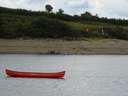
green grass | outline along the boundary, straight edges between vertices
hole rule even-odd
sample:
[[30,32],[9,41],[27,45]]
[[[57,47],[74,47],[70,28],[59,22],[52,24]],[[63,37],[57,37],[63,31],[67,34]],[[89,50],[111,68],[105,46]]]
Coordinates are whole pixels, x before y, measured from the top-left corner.
[[69,26],[70,26],[71,29],[77,30],[82,31],[80,30],[85,30],[87,28],[91,29],[96,30],[100,28],[107,27],[112,27],[112,28],[117,26],[113,25],[111,25],[109,24],[96,22],[94,23],[89,23],[91,24],[87,23],[73,22],[64,22]]

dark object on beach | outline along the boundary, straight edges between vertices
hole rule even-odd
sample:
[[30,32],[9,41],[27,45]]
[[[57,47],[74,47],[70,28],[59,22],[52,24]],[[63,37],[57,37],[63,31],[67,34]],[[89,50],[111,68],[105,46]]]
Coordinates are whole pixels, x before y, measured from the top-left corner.
[[10,77],[23,78],[63,78],[65,74],[65,71],[53,73],[46,73],[32,72],[22,72],[10,70],[6,69],[5,71],[8,76]]
[[48,52],[48,54],[53,55],[58,55],[63,54],[61,52],[52,50]]

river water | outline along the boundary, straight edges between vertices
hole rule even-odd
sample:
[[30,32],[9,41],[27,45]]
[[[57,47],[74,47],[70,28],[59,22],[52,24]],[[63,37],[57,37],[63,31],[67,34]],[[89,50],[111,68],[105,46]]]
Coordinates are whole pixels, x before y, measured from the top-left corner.
[[[11,55],[5,54],[1,54],[0,57],[0,96],[128,96],[128,56],[126,55],[95,55],[29,55],[9,54]],[[6,69],[7,68],[20,71],[49,72],[54,72],[59,71],[66,70],[66,72],[65,79],[46,79],[44,78],[40,79],[30,78],[32,79],[24,78],[12,78],[6,77],[4,70]]]

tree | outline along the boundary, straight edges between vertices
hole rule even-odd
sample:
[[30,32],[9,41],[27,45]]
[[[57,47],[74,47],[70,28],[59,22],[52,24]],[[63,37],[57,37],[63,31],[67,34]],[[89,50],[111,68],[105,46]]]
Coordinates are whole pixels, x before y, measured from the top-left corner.
[[86,13],[81,14],[81,16],[91,16],[93,15],[89,12],[84,12]]
[[58,14],[63,14],[64,12],[64,10],[63,9],[59,9],[57,13]]
[[86,13],[81,14],[81,17],[82,19],[91,20],[93,19],[93,15],[89,12],[84,12]]
[[2,23],[3,25],[2,19],[0,16],[0,32],[4,31],[3,30]]
[[45,8],[48,13],[52,12],[53,8],[51,5],[47,4],[45,7]]

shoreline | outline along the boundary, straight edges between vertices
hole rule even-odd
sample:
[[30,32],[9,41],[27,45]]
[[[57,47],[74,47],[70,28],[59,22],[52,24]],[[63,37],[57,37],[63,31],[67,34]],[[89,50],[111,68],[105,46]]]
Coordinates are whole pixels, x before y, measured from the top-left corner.
[[57,55],[55,56],[59,55],[57,56],[62,55],[70,55],[68,56],[73,55],[128,55],[128,53],[93,53],[79,54],[74,54],[76,53],[72,54],[49,54],[45,53],[47,54],[43,53],[17,53],[11,52],[13,53],[0,53],[0,55],[18,55],[16,54],[23,55]]
[[0,54],[29,54],[46,55],[128,55],[128,41],[123,40],[111,39],[95,39],[79,40],[75,40],[69,41],[65,40],[49,39],[43,39],[37,40],[39,39],[31,40],[32,39],[26,40],[21,40],[13,39],[15,40],[4,39],[0,39]]

